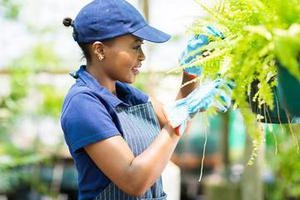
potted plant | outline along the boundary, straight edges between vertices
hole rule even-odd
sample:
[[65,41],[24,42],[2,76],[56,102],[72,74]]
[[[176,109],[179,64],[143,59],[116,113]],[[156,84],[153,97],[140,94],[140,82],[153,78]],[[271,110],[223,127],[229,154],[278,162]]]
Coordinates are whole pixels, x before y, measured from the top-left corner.
[[[203,28],[208,24],[212,25],[224,33],[225,37],[223,40],[212,38],[208,45],[195,50],[201,52],[210,52],[210,56],[200,57],[192,64],[203,66],[204,70],[201,78],[205,77],[214,78],[218,75],[224,78],[234,80],[236,86],[233,91],[234,107],[239,107],[244,119],[246,125],[247,131],[253,139],[254,149],[252,156],[254,159],[256,150],[262,140],[263,136],[256,123],[260,120],[273,124],[274,120],[268,120],[271,113],[277,119],[277,123],[291,122],[292,119],[300,116],[300,67],[299,63],[300,47],[300,11],[299,0],[292,0],[288,1],[278,0],[220,0],[216,2],[214,7],[210,8],[199,0],[196,0],[201,6],[209,14],[207,18],[198,18],[188,30],[194,34],[200,34],[204,33]],[[279,119],[275,116],[284,116],[284,120]],[[250,107],[256,104],[256,110]],[[183,68],[187,66],[182,66],[178,68]]]

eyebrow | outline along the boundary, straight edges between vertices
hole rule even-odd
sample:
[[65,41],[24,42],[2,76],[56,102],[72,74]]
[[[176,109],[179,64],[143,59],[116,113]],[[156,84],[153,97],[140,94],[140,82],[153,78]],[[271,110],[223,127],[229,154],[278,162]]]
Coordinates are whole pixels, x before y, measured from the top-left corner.
[[134,42],[139,42],[143,43],[143,39],[137,38],[137,40],[136,38]]
[[138,38],[134,40],[134,42],[133,40],[131,44],[134,45],[142,45],[143,44],[143,40]]

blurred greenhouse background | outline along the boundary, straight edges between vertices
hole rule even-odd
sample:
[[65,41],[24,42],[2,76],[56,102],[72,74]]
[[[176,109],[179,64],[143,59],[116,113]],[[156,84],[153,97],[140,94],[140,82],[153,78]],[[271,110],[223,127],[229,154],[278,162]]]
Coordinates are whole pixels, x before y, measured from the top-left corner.
[[[81,7],[86,4],[89,0],[74,0],[70,1],[52,0],[0,0],[0,99],[0,200],[77,199],[77,175],[65,143],[59,121],[62,100],[74,79],[68,74],[76,69],[83,62],[81,52],[72,38],[72,31],[62,26],[62,19],[67,16],[74,17]],[[299,140],[300,126],[293,124],[284,125],[266,124],[259,124],[265,133],[265,140],[253,166],[246,165],[252,150],[251,140],[247,136],[241,115],[238,109],[219,116],[222,122],[212,130],[219,130],[217,150],[220,155],[222,163],[216,172],[206,175],[199,183],[200,170],[196,178],[196,185],[201,185],[202,191],[193,199],[210,200],[220,199],[229,200],[279,200],[286,199],[293,200],[300,199],[300,159]],[[175,98],[177,90],[180,86],[181,78],[180,73],[166,73],[171,69],[176,67],[178,58],[188,38],[186,31],[189,25],[197,18],[204,15],[202,8],[193,0],[167,0],[163,1],[155,0],[130,0],[145,16],[152,25],[172,35],[172,40],[165,44],[145,44],[146,60],[143,65],[142,71],[134,85],[166,104]],[[179,200],[180,187],[174,179],[180,181],[179,166],[173,166],[166,169],[176,172],[165,172],[165,183],[170,200]],[[199,145],[203,145],[203,141],[199,141]]]

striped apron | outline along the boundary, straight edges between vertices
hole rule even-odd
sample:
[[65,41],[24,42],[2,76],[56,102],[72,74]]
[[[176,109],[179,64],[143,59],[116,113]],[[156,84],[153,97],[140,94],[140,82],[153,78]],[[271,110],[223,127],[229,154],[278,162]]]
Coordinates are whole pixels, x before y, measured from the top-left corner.
[[[149,103],[141,104],[129,107],[120,106],[116,108],[117,113],[123,132],[123,138],[125,139],[133,153],[136,156],[142,153],[153,141],[157,135],[160,131],[159,124],[153,108],[151,102],[147,102]],[[139,197],[134,197],[127,194],[119,189],[115,184],[111,182],[96,198],[96,200],[165,200],[167,195],[163,192],[162,181],[161,176],[146,192],[143,196]]]

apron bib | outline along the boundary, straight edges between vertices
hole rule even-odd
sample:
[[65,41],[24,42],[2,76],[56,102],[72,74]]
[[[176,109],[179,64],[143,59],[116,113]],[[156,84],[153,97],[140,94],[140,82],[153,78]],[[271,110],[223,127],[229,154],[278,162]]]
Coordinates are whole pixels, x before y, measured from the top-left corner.
[[[153,108],[151,102],[147,103],[129,107],[116,107],[117,114],[123,131],[123,138],[125,139],[133,153],[136,156],[142,153],[153,141],[159,132],[160,130],[158,121]],[[161,176],[146,192],[143,196],[139,197],[134,197],[127,194],[120,190],[115,184],[111,182],[96,198],[96,200],[165,200],[167,195],[163,192],[162,181]]]

